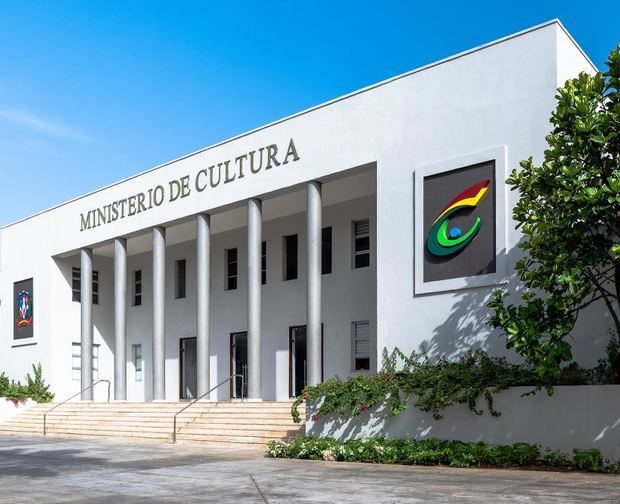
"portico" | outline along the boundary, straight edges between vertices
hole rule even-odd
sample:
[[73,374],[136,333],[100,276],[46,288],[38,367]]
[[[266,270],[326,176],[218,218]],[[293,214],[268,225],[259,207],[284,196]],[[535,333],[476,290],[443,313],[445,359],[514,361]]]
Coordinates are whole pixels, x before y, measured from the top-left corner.
[[[294,389],[289,384],[295,358],[302,359],[296,369],[303,369],[303,383],[316,384],[325,376],[325,350],[331,353],[326,364],[341,376],[351,371],[351,324],[359,319],[369,320],[373,317],[374,264],[365,271],[356,271],[350,263],[351,223],[362,217],[374,221],[374,167],[365,167],[351,172],[346,176],[313,181],[271,194],[255,197],[228,207],[202,212],[177,222],[169,223],[93,246],[94,255],[112,274],[112,289],[100,287],[100,306],[92,306],[92,295],[82,288],[80,342],[82,363],[93,361],[91,335],[97,320],[87,315],[108,305],[105,316],[114,318],[113,329],[99,331],[103,348],[99,350],[99,378],[106,365],[102,362],[107,352],[113,359],[114,398],[121,401],[138,399],[159,401],[202,396],[222,380],[240,371],[247,380],[247,398],[255,400],[288,398]],[[367,302],[358,303],[361,316],[346,316],[336,323],[328,321],[331,309],[322,307],[322,283],[337,275],[341,292],[327,298],[331,303],[355,290],[343,277],[365,277]],[[297,278],[285,278],[286,237],[296,236],[299,250],[287,252],[295,255]],[[231,337],[228,356],[229,334],[247,334],[247,361],[232,359],[236,339]],[[185,297],[177,297],[178,261],[185,261],[184,278],[187,288]],[[290,327],[304,328],[305,347],[291,347]],[[323,245],[324,224],[330,224],[329,249],[329,274],[322,267],[322,257],[328,249]],[[221,400],[236,396],[231,386],[225,385],[206,398]],[[82,372],[80,387],[87,388],[93,382]],[[140,381],[136,382],[136,366],[144,369]],[[226,284],[230,275],[235,277],[236,287]],[[79,254],[87,259],[89,247],[85,247]],[[235,249],[236,262],[228,261]],[[196,341],[188,346],[182,342],[189,339]],[[139,271],[139,284],[134,278]],[[342,271],[335,271],[337,263]]]

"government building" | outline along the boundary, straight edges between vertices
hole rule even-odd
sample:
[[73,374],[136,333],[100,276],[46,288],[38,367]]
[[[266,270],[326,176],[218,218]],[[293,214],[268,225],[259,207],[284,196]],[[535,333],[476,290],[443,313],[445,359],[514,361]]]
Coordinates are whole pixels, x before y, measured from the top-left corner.
[[[21,378],[38,362],[58,401],[79,393],[75,400],[106,400],[105,387],[91,385],[105,379],[111,382],[112,400],[133,402],[178,401],[205,396],[212,400],[288,401],[306,386],[336,376],[343,377],[380,370],[383,350],[421,351],[453,358],[472,348],[485,348],[493,355],[508,355],[503,339],[486,326],[488,297],[498,286],[515,292],[514,265],[520,254],[512,212],[517,196],[504,184],[508,173],[530,155],[541,162],[557,87],[581,72],[595,72],[596,68],[558,21],[552,21],[395,77],[161,165],[9,225],[0,228],[0,371]],[[604,324],[595,317],[575,330],[574,357],[585,366],[593,365],[603,354],[605,341],[587,337],[591,323]]]

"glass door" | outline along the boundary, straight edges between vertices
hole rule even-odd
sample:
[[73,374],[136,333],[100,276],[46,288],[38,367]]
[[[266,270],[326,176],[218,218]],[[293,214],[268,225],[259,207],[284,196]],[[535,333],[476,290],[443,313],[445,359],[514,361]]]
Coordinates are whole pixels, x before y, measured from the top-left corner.
[[[289,393],[290,397],[296,397],[300,395],[307,384],[308,365],[307,364],[307,330],[305,325],[289,327]],[[323,381],[324,367],[324,327],[321,323],[321,381]]]
[[298,397],[307,383],[307,363],[306,326],[294,326],[289,329],[289,395],[292,397]]
[[194,399],[197,394],[197,364],[196,337],[192,338],[184,338],[180,340],[180,399]]
[[247,332],[231,333],[231,347],[230,351],[231,359],[231,375],[243,375],[243,391],[242,388],[242,380],[238,378],[233,379],[231,383],[231,398],[247,398],[248,386],[248,364],[247,341]]

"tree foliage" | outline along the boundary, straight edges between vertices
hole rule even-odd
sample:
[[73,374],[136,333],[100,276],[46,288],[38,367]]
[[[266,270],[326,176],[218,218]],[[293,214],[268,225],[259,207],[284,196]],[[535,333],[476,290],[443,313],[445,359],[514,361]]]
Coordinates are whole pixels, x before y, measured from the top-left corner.
[[[524,287],[519,304],[507,304],[506,291],[495,291],[489,306],[495,310],[490,325],[501,330],[507,339],[507,345],[533,364],[542,378],[557,371],[562,363],[572,359],[570,342],[566,341],[583,309],[594,303],[603,303],[616,334],[620,334],[620,94],[620,45],[609,55],[606,71],[591,75],[583,73],[560,88],[556,96],[557,106],[551,117],[553,131],[546,137],[549,147],[545,152],[542,164],[538,165],[530,158],[520,163],[521,169],[512,171],[507,183],[520,194],[512,216],[525,237],[518,246],[526,253],[516,264],[516,271]],[[620,359],[612,365],[620,371]]]

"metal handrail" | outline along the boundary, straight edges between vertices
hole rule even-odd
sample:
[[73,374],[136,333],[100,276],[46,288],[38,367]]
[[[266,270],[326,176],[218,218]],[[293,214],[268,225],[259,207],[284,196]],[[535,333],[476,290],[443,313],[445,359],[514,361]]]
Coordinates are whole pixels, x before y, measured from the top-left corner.
[[173,424],[173,444],[177,443],[176,442],[177,426],[177,416],[182,413],[193,405],[200,400],[224,384],[232,380],[237,378],[241,378],[241,399],[244,399],[244,378],[243,374],[234,374],[224,380],[216,385],[206,392],[199,397],[191,401],[174,415]]
[[62,402],[56,405],[50,409],[45,412],[43,418],[43,435],[46,436],[46,423],[47,415],[57,408],[61,406],[70,400],[81,394],[86,391],[92,388],[99,383],[103,382],[107,382],[108,385],[107,390],[107,402],[110,402],[110,380],[104,379],[100,379],[88,387],[85,388],[80,391]]

